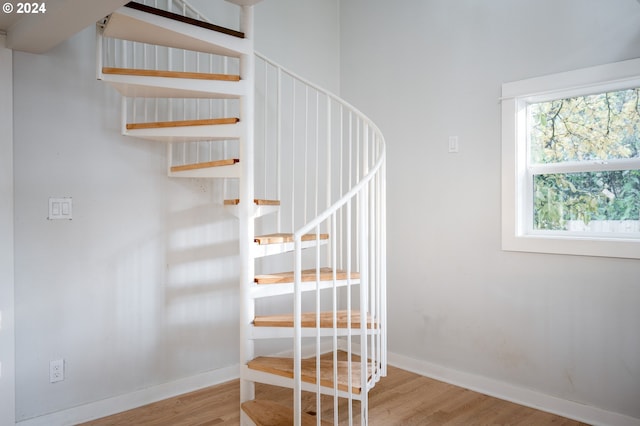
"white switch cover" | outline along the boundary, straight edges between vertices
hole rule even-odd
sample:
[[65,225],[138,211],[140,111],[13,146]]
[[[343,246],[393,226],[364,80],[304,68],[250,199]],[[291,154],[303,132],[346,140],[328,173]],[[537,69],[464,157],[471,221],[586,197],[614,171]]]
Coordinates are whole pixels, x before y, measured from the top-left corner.
[[449,136],[448,147],[448,152],[451,153],[458,153],[459,151],[459,144],[458,137],[456,136]]
[[51,220],[72,220],[72,197],[65,197],[63,198],[49,198],[49,214],[48,219]]

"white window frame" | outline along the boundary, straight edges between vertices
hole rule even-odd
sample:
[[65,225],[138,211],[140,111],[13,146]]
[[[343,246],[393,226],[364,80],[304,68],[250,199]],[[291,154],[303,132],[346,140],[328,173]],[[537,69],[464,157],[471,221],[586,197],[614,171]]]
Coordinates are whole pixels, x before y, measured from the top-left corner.
[[[567,231],[549,232],[532,231],[532,166],[528,165],[526,110],[527,104],[631,88],[640,86],[640,58],[631,60],[502,84],[502,250],[560,254],[614,257],[640,259],[640,238],[633,236],[615,237],[590,233],[572,233]],[[565,173],[576,171],[589,171],[589,166],[584,164],[565,164],[559,165],[537,165],[538,171]],[[606,168],[616,170],[636,167],[638,160],[617,160],[608,162]],[[596,168],[601,171],[604,167],[600,164]]]

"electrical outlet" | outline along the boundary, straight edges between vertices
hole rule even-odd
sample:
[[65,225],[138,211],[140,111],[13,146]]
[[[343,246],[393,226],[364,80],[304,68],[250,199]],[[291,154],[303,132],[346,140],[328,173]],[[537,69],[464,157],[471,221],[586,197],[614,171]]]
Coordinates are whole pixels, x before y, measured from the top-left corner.
[[54,360],[50,361],[50,383],[60,382],[64,380],[64,359]]

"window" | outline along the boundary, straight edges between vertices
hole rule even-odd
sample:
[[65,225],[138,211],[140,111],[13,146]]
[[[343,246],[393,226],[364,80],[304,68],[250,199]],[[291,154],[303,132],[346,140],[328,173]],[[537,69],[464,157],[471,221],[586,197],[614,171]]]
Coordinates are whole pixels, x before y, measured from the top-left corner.
[[502,246],[507,250],[634,258],[640,258],[640,59],[504,84],[502,104]]

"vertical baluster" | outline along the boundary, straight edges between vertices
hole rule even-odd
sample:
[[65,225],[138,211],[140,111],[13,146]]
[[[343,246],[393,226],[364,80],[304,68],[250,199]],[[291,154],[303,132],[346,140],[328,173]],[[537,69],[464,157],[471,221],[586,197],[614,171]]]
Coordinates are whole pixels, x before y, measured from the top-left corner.
[[352,315],[352,282],[351,278],[352,266],[351,254],[352,250],[352,209],[351,207],[352,199],[349,199],[346,204],[346,250],[347,256],[346,260],[347,284],[347,311],[347,375],[348,411],[349,425],[353,426],[353,388],[351,379],[352,375],[352,323],[351,319]]
[[301,414],[302,410],[301,397],[301,342],[301,287],[302,279],[301,275],[302,267],[302,261],[301,238],[297,235],[294,240],[295,248],[294,286],[294,393],[294,425],[299,426],[301,423]]
[[264,129],[263,140],[263,161],[264,175],[263,179],[264,183],[264,195],[265,199],[267,198],[268,166],[268,152],[267,148],[268,130],[268,104],[269,100],[268,93],[269,90],[267,62],[265,60],[264,65],[264,124],[263,131]]
[[318,216],[319,202],[319,166],[320,168],[319,160],[320,162],[319,153],[319,146],[320,142],[319,137],[319,120],[320,122],[319,113],[319,91],[316,90],[315,121],[315,159],[316,159],[314,167],[315,171],[315,176],[314,183],[315,187],[314,208],[314,217]]
[[315,247],[315,269],[316,273],[315,304],[316,330],[316,411],[318,418],[318,424],[321,420],[321,413],[322,409],[321,402],[321,361],[320,357],[321,353],[321,338],[320,333],[321,331],[320,316],[321,305],[320,300],[320,254],[321,250],[320,237],[320,224],[315,229],[316,244]]
[[[362,237],[366,239],[366,252],[361,256],[366,257],[368,264],[368,295],[369,299],[368,306],[364,308],[371,314],[372,318],[376,316],[375,305],[376,301],[375,296],[375,288],[376,284],[373,269],[376,264],[370,260],[374,253],[373,246],[375,242],[375,232],[372,226],[375,223],[372,217],[373,213],[373,204],[375,200],[375,194],[370,189],[372,186],[372,181],[366,185],[367,197],[368,199],[365,205],[365,215],[368,220],[364,228],[366,235]],[[369,174],[369,150],[371,131],[370,125],[363,120],[363,177]],[[371,350],[370,356],[372,367],[374,366],[377,358],[377,353],[375,350],[375,337],[373,334],[368,338]],[[375,368],[373,372],[375,375]]]
[[[360,117],[356,117],[355,122],[355,149],[356,149],[354,162],[355,164],[355,184],[359,181],[361,177],[360,169],[361,153],[360,155],[362,141],[361,136],[361,121]],[[362,248],[359,243],[356,247],[355,256],[357,264],[356,263],[356,268],[361,271],[360,256],[360,251]],[[360,215],[361,204],[357,202],[356,207],[356,214],[358,218]],[[356,226],[356,237],[359,242],[359,233],[362,229],[358,226]]]
[[127,48],[128,42],[126,41],[122,41],[121,58],[122,68],[126,67],[127,61],[127,56],[126,58],[127,52]]
[[128,98],[122,95],[121,100],[121,133],[124,134],[126,133],[126,129],[127,115],[128,114],[127,107]]
[[[201,101],[200,99],[196,99],[195,101],[196,105],[195,116],[196,120],[201,118],[200,113],[200,105]],[[200,65],[200,57],[201,53],[199,52],[195,52],[196,58],[196,72],[201,72]]]
[[[280,200],[282,195],[281,168],[282,161],[281,160],[282,151],[281,147],[282,143],[282,71],[279,66],[277,69],[277,80],[276,119],[277,128],[276,145],[276,199]],[[279,208],[277,211],[277,232],[280,233],[282,228],[282,215]]]
[[133,97],[132,99],[131,97],[132,103],[132,122],[136,122],[137,112],[137,98]]
[[[326,129],[326,159],[325,182],[326,193],[325,196],[325,203],[327,208],[332,205],[332,161],[333,163],[332,154],[332,144],[333,140],[332,127],[332,123],[333,119],[331,106],[332,102],[331,98],[327,95],[325,95],[326,103],[326,123],[325,127]],[[328,220],[328,227],[331,229],[333,217]],[[332,259],[329,255],[331,252],[327,246],[327,259]]]
[[295,172],[296,168],[295,166],[296,162],[295,137],[297,124],[296,120],[297,116],[296,111],[297,106],[296,97],[296,88],[295,79],[292,79],[292,132],[291,145],[292,161],[290,185],[291,185],[291,222],[292,232],[295,231]]
[[[228,148],[229,140],[224,140],[222,147],[222,154],[224,159],[228,159]],[[222,101],[222,113],[223,117],[227,117],[228,107],[228,102],[226,99]],[[228,74],[228,57],[224,57],[222,60],[222,65],[223,73]],[[230,180],[225,178],[225,185],[228,186]],[[225,188],[225,194],[228,189],[229,188]],[[217,151],[218,155],[221,152]],[[211,101],[211,102],[213,106],[213,101]],[[219,112],[219,107],[218,110]]]
[[[344,171],[343,159],[344,157],[344,109],[342,105],[339,105],[339,118],[340,116],[339,125],[339,144],[338,167],[339,171],[338,188],[338,196],[342,196],[343,187]],[[334,263],[334,267],[344,268],[344,256],[343,243],[339,247],[339,252],[338,257],[340,264],[336,266]],[[343,216],[344,209],[341,209],[341,213],[339,217],[339,226],[338,230],[342,236],[344,214]]]
[[353,146],[353,136],[354,132],[353,127],[353,115],[351,111],[349,111],[349,135],[348,160],[348,183],[347,190],[353,186],[353,163],[354,165],[353,156],[354,149]]
[[368,186],[365,185],[358,196],[358,226],[358,246],[360,250],[360,286],[359,290],[360,300],[360,361],[359,365],[360,371],[361,385],[361,419],[363,419],[363,424],[367,424],[368,401],[367,382],[368,376],[367,372],[368,362],[368,355],[366,324],[369,288],[368,265],[368,243],[367,239],[368,219],[367,207],[368,203]]
[[304,147],[303,170],[304,175],[303,198],[304,202],[303,209],[303,223],[307,223],[308,219],[308,152],[308,148],[309,120],[309,86],[305,85],[305,105],[304,128]]
[[383,161],[381,178],[383,182],[383,186],[382,190],[383,194],[382,206],[383,216],[383,245],[382,249],[383,269],[382,274],[384,279],[383,294],[382,300],[384,304],[383,313],[383,328],[384,333],[383,334],[384,338],[383,345],[385,352],[384,369],[383,371],[386,376],[387,372],[387,360],[388,362],[387,353],[388,349],[387,342],[387,324],[388,326],[387,316],[387,265],[386,261],[387,257],[387,231],[386,224],[387,216],[386,203],[387,199],[386,172],[386,150],[385,153],[385,158]]
[[[333,359],[333,378],[334,388],[333,405],[334,417],[333,421],[335,425],[338,425],[339,414],[338,381],[338,338],[337,340],[338,332],[337,315],[338,305],[337,282],[337,269],[335,265],[332,269],[332,316],[333,325],[332,336],[332,343],[333,351],[332,355]],[[337,233],[336,218],[337,212],[334,212],[331,216],[330,225],[332,242],[331,243],[331,253],[330,257],[332,266],[337,264],[337,251],[339,235]]]

